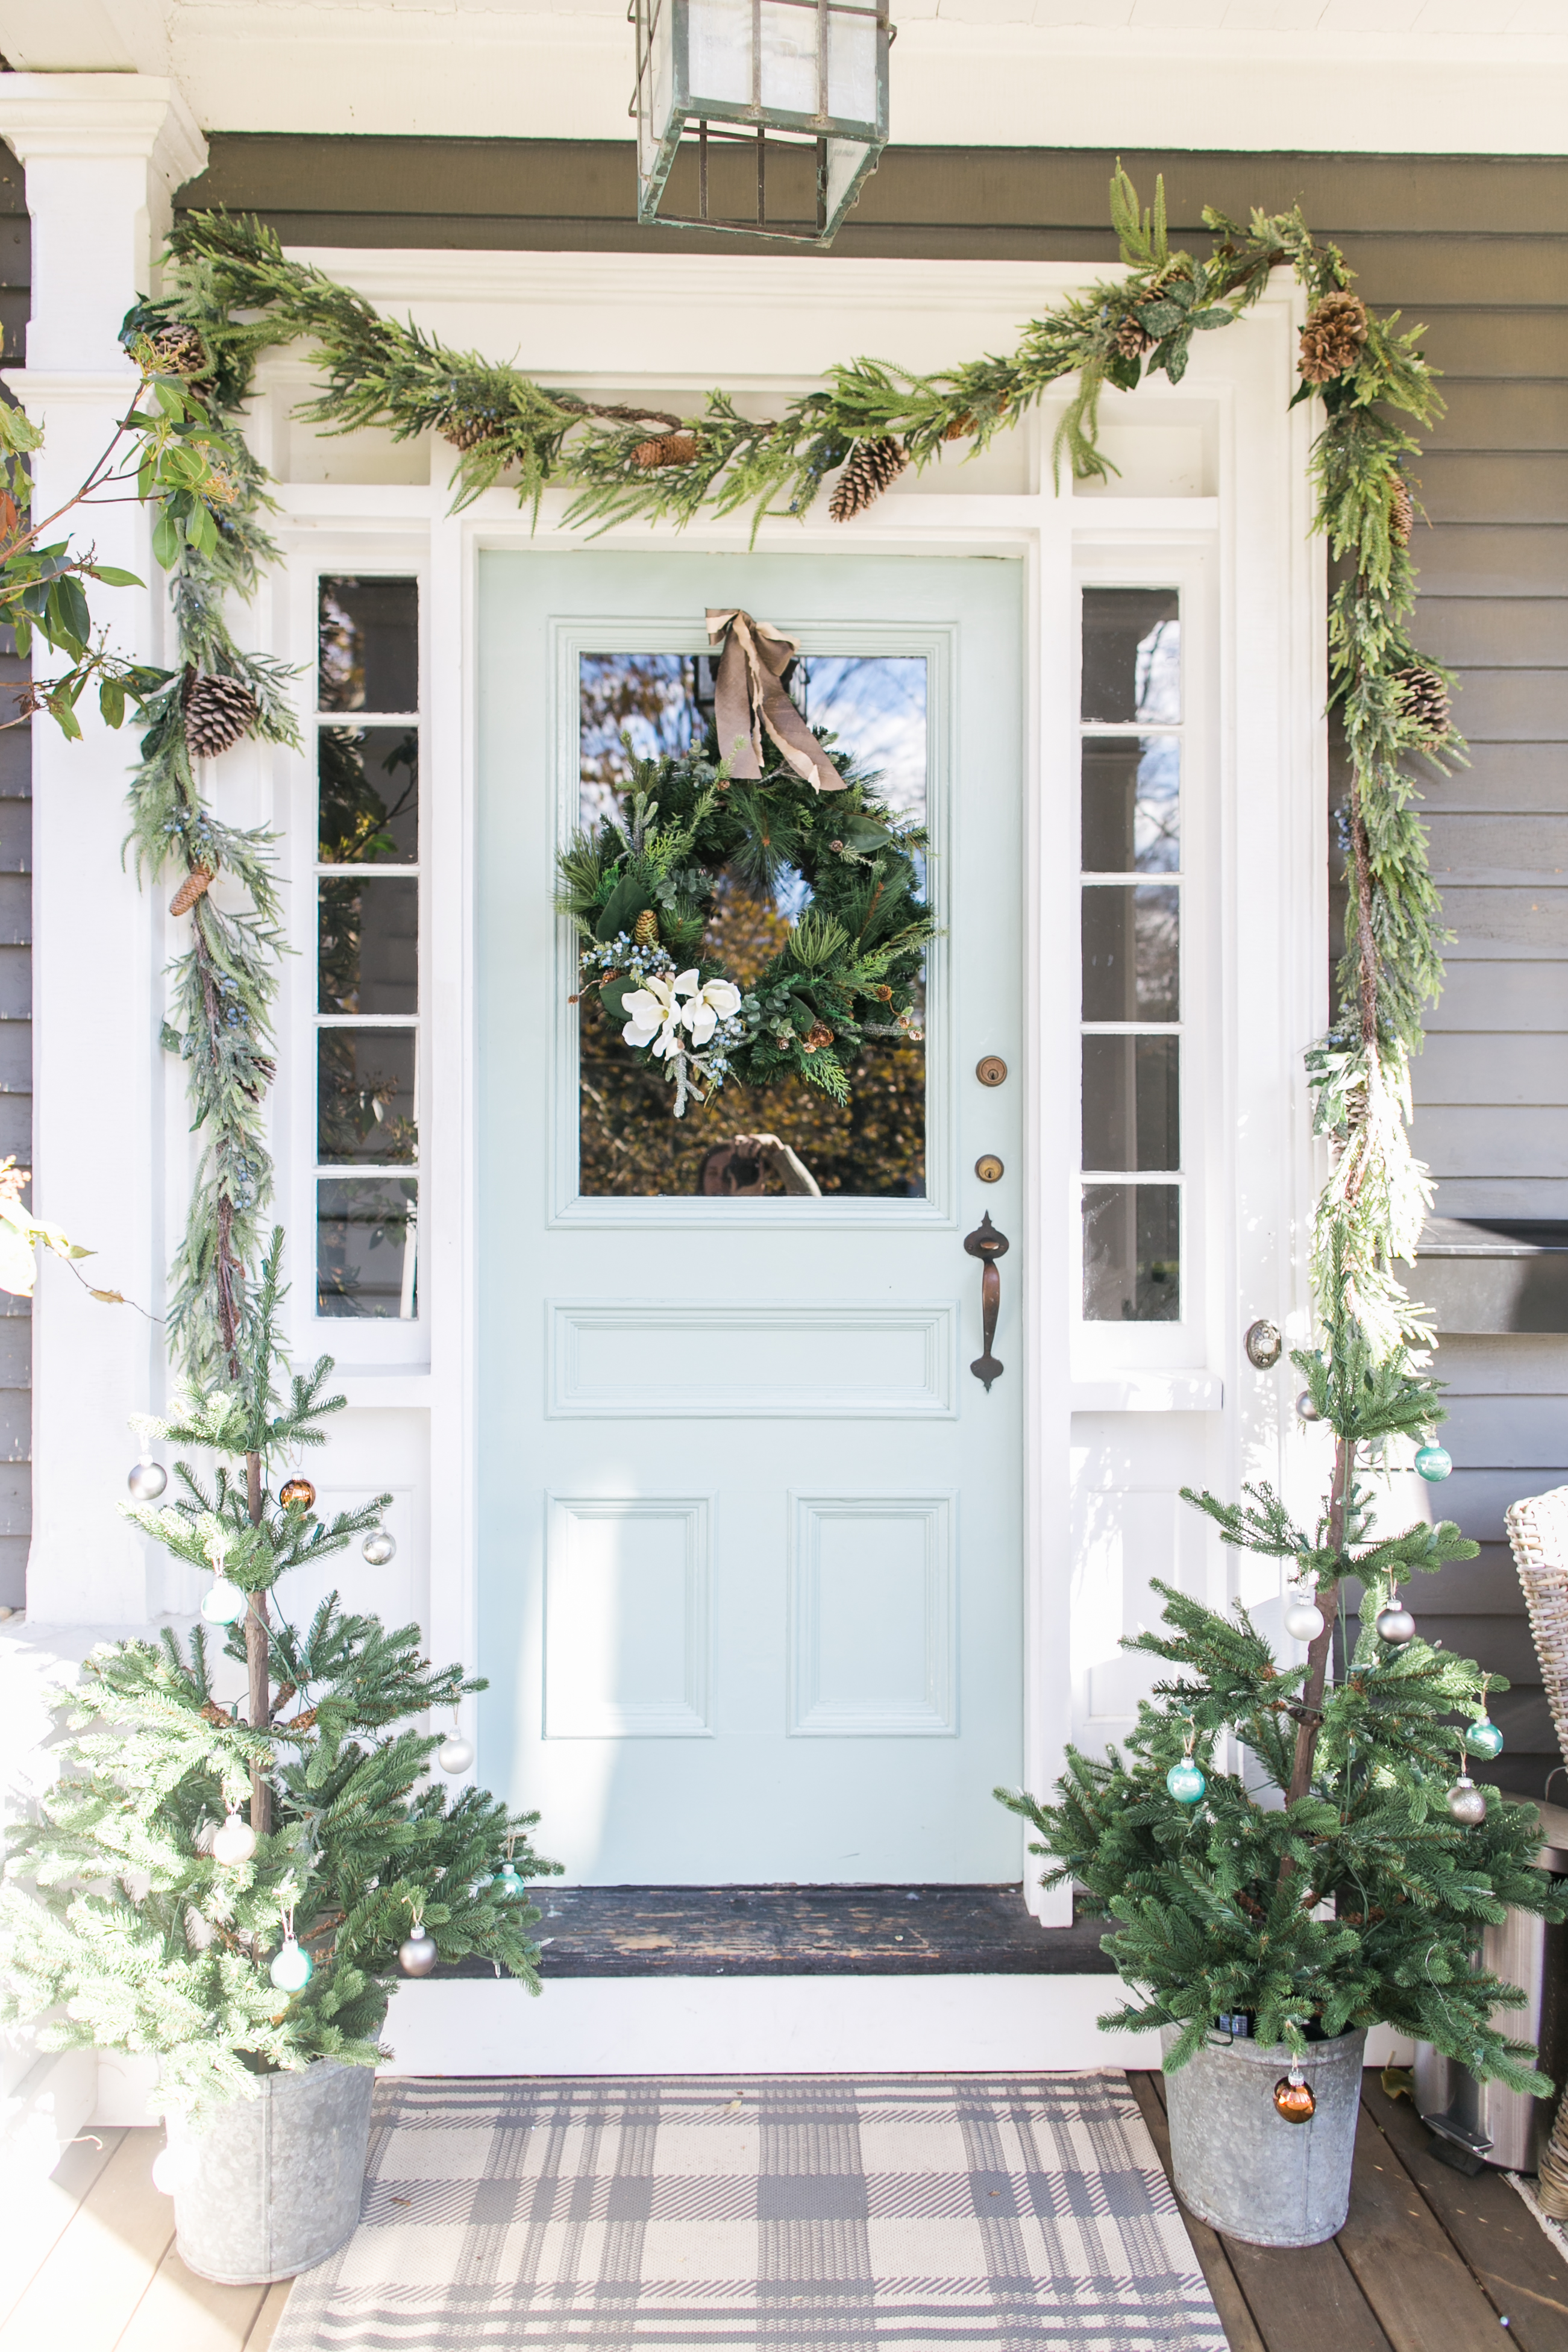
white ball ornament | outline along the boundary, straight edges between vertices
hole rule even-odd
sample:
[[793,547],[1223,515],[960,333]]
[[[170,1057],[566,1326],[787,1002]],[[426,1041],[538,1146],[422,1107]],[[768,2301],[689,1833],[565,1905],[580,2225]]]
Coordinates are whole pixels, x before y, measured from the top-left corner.
[[127,1477],[127,1487],[133,1500],[142,1503],[155,1501],[165,1490],[168,1483],[166,1469],[149,1457],[143,1456],[133,1465]]
[[256,1832],[237,1811],[231,1811],[213,1837],[211,1850],[214,1860],[226,1866],[237,1866],[250,1860],[257,1851],[258,1840]]
[[201,1615],[208,1623],[226,1626],[234,1624],[245,1613],[247,1603],[245,1592],[226,1578],[218,1575],[201,1602]]
[[1284,1628],[1289,1638],[1299,1643],[1309,1643],[1323,1632],[1325,1622],[1322,1612],[1310,1597],[1303,1592],[1295,1592],[1287,1601],[1284,1615]]
[[475,1762],[475,1748],[466,1737],[457,1734],[446,1741],[437,1751],[437,1762],[442,1771],[449,1776],[458,1776],[468,1772]]
[[362,1554],[366,1562],[376,1567],[387,1564],[395,1558],[396,1550],[395,1541],[384,1527],[370,1531],[365,1537],[362,1545]]
[[270,1980],[279,1990],[290,1993],[301,1990],[309,1982],[313,1972],[313,1963],[309,1954],[302,1950],[292,1935],[287,1937],[271,1963],[269,1970]]
[[1392,1600],[1375,1615],[1375,1630],[1380,1639],[1393,1645],[1404,1645],[1414,1638],[1416,1629],[1414,1615],[1401,1603]]
[[437,1948],[433,1938],[419,1924],[399,1948],[399,1965],[405,1974],[416,1978],[427,1977],[432,1971],[437,1960]]

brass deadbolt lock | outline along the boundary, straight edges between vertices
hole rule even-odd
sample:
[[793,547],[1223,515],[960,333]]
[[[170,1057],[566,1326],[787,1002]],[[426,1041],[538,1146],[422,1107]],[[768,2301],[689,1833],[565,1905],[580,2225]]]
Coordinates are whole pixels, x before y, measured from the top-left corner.
[[983,1057],[976,1065],[975,1076],[981,1084],[988,1087],[999,1087],[1005,1080],[1009,1072],[1005,1061],[999,1055],[990,1055]]
[[995,1155],[984,1155],[976,1161],[974,1171],[979,1180],[988,1184],[997,1182],[1005,1173],[1004,1163]]

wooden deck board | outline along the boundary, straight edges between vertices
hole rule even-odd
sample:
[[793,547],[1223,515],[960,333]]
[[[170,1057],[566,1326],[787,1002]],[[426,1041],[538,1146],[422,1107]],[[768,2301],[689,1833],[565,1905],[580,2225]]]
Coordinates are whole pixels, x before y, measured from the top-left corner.
[[1477,2276],[1520,2352],[1568,2352],[1568,2265],[1501,2174],[1489,2168],[1472,2178],[1462,2175],[1431,2155],[1428,2136],[1407,2100],[1388,2098],[1375,2074],[1368,2073],[1363,2092],[1363,2106],[1387,2139],[1438,2221]]
[[[1232,2269],[1225,2242],[1208,2224],[1191,2214],[1178,2198],[1177,2201],[1190,2240],[1201,2265],[1232,2352],[1269,2352],[1253,2317],[1242,2288]],[[1171,2169],[1168,2124],[1159,2087],[1163,2078],[1149,2071],[1129,2071],[1128,2080],[1168,2177]]]
[[268,2291],[263,2285],[222,2285],[200,2278],[184,2264],[172,2243],[117,2345],[115,2352],[243,2352]]
[[281,2281],[269,2287],[252,2324],[249,2335],[246,2337],[246,2352],[266,2352],[271,2342],[291,2290],[292,2281]]
[[76,2214],[81,2203],[124,2137],[121,2129],[81,2135],[65,2149],[49,2179],[16,2186],[7,2196],[5,2211],[7,2258],[0,2269],[0,2328],[4,2326]]
[[1469,2267],[1452,2242],[1388,2140],[1363,2112],[1356,2146],[1350,2216],[1337,2242],[1395,2352],[1495,2352],[1500,2340],[1500,2318]]
[[113,2352],[174,2240],[172,2202],[153,2188],[150,2173],[163,2135],[153,2128],[127,2129],[0,2332],[1,2352]]

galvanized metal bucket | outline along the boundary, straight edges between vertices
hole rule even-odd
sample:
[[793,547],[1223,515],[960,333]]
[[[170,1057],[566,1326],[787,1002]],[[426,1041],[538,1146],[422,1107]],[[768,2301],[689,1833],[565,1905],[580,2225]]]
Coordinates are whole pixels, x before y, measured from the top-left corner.
[[1310,2045],[1300,2065],[1317,2103],[1310,2121],[1294,2125],[1279,2115],[1273,2089],[1292,2063],[1289,2050],[1244,2039],[1210,2042],[1183,2068],[1165,2075],[1173,2168],[1177,2191],[1190,2210],[1220,2231],[1246,2242],[1277,2248],[1313,2245],[1335,2235],[1346,2221],[1366,2034],[1360,2030]]
[[289,2278],[321,2261],[343,2244],[358,2223],[374,2088],[374,2071],[320,2059],[304,2071],[263,2077],[255,2096],[236,2098],[205,2118],[198,2130],[172,2114],[165,2124],[180,2255],[191,2271],[218,2284],[254,2284]]

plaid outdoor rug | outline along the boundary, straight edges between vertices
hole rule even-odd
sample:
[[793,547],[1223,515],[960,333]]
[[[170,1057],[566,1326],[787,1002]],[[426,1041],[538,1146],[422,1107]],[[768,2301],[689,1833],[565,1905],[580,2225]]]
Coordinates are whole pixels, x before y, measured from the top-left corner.
[[345,2249],[297,2281],[273,2342],[274,2352],[445,2352],[517,2345],[638,2352],[645,2347],[889,2352],[950,2344],[994,2352],[1056,2344],[1078,2352],[1226,2352],[1226,2339],[1169,2186],[1122,2075],[416,2079],[379,2085],[361,2227]]

